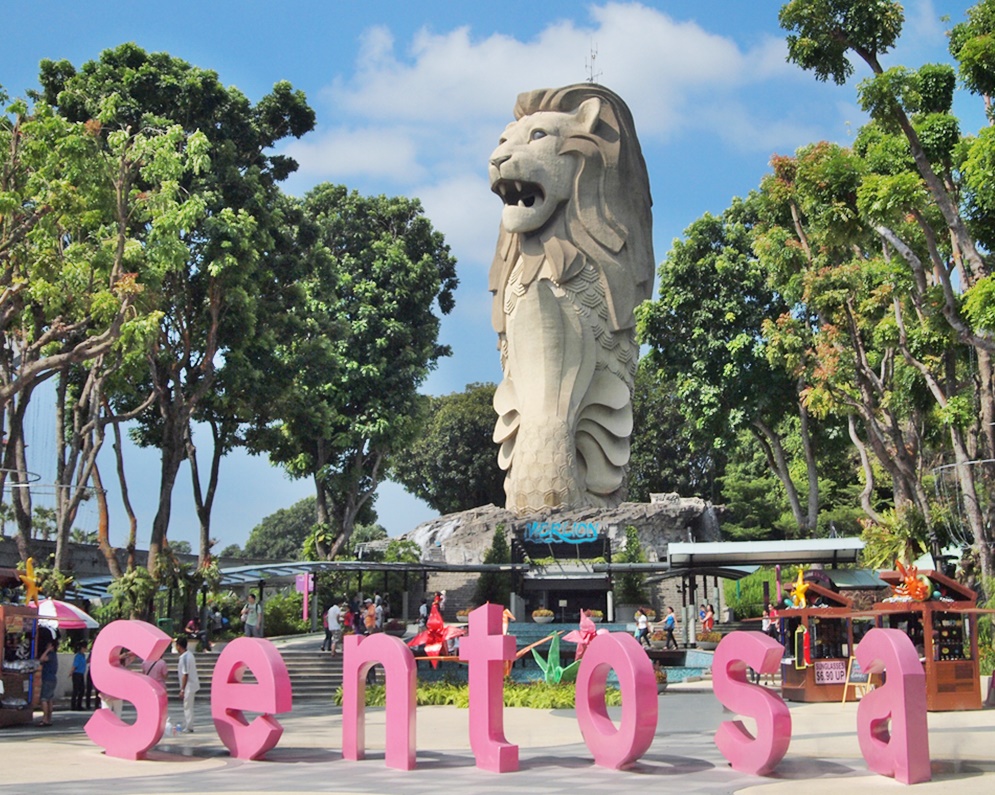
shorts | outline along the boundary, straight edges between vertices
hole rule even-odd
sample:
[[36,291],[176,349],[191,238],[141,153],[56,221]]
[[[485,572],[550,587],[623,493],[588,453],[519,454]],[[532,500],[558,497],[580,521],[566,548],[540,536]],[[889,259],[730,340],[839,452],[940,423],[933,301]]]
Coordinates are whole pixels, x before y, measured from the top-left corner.
[[42,679],[40,701],[53,701],[57,683],[57,679]]
[[341,629],[337,629],[335,630],[331,630],[332,642],[336,644],[342,643],[343,633]]

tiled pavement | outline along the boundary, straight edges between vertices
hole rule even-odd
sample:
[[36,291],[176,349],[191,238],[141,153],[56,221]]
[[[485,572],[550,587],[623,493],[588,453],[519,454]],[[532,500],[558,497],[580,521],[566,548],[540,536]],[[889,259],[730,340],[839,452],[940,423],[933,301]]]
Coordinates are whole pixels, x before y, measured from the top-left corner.
[[[520,746],[521,771],[500,775],[475,770],[467,742],[467,712],[445,707],[418,709],[418,767],[407,774],[385,768],[382,755],[383,710],[370,710],[367,722],[369,757],[361,763],[343,761],[340,754],[340,714],[337,708],[307,705],[281,718],[287,732],[265,762],[243,762],[231,759],[213,732],[206,697],[198,707],[198,732],[162,740],[146,761],[134,762],[108,758],[82,734],[83,713],[58,712],[53,728],[11,727],[0,732],[0,793],[44,793],[48,795],[113,792],[117,795],[128,793],[401,793],[422,794],[524,792],[541,794],[630,793],[645,791],[692,793],[854,793],[893,790],[901,785],[869,774],[861,758],[853,728],[857,706],[832,704],[795,705],[792,709],[794,732],[791,748],[773,778],[754,778],[730,770],[711,741],[716,726],[728,717],[710,694],[669,693],[660,697],[660,717],[656,741],[640,762],[628,771],[611,771],[594,766],[580,736],[572,711],[506,710],[506,737]],[[990,793],[995,790],[995,712],[930,714],[934,782],[916,786],[914,792]]]

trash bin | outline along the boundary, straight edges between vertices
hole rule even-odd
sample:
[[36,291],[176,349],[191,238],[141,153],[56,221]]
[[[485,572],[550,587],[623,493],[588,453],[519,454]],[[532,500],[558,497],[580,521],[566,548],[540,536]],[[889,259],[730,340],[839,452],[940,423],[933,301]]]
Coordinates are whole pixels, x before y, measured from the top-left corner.
[[174,632],[174,620],[170,617],[166,617],[157,619],[157,627],[169,635],[172,636]]

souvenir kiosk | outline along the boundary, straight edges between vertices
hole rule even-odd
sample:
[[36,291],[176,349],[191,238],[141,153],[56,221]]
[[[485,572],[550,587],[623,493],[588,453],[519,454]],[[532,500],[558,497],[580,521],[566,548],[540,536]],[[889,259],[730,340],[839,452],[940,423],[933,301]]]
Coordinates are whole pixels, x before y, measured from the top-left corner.
[[805,606],[788,607],[778,610],[777,618],[781,619],[786,655],[782,662],[782,696],[787,700],[801,702],[841,702],[847,692],[847,700],[855,700],[855,693],[846,690],[847,664],[853,648],[852,623],[852,600],[814,582],[806,582]]
[[[19,605],[0,604],[0,625],[3,635],[3,656],[0,671],[0,726],[30,723],[40,695],[40,665],[34,657],[37,621],[37,608]],[[9,569],[0,569],[0,579],[7,588],[7,583],[21,585],[16,572]]]
[[978,613],[976,592],[936,571],[909,569],[881,572],[879,577],[893,587],[894,596],[873,605],[878,626],[899,629],[907,633],[918,651],[925,667],[927,690],[927,709],[931,711],[979,710],[982,705],[976,625]]

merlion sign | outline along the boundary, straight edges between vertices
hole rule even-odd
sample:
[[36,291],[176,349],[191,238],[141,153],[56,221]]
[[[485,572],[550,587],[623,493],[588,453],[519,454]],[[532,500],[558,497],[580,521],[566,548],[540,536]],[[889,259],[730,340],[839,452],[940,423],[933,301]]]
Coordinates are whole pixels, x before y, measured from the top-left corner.
[[[655,676],[649,657],[628,632],[595,636],[581,660],[576,682],[576,716],[583,739],[595,764],[616,770],[638,760],[652,745],[659,721]],[[856,732],[869,769],[907,784],[930,780],[924,671],[909,637],[896,629],[871,629],[855,650],[864,671],[887,671],[886,683],[863,699],[858,707]],[[715,695],[724,706],[755,721],[755,736],[739,721],[725,721],[714,735],[717,747],[735,769],[757,775],[772,773],[789,749],[792,722],[786,705],[772,690],[746,681],[747,665],[762,673],[773,673],[779,668],[782,646],[761,632],[734,632],[724,638],[714,654],[713,677]],[[292,710],[292,689],[285,665],[273,644],[262,638],[241,638],[228,644],[217,661],[211,684],[211,710],[218,736],[234,758],[259,760],[278,743],[283,731],[276,715]],[[150,661],[160,658],[171,639],[153,625],[137,621],[117,621],[104,628],[93,645],[92,666],[94,684],[102,693],[131,702],[137,711],[137,721],[128,725],[108,709],[98,709],[85,726],[86,734],[110,756],[140,760],[162,738],[168,706],[164,688],[154,679],[120,666],[121,649],[128,649]],[[416,766],[416,668],[412,651],[398,638],[380,633],[369,637],[349,636],[344,644],[343,672],[342,753],[346,760],[362,760],[365,754],[365,675],[371,666],[381,664],[387,673],[386,766],[407,771]],[[487,604],[470,613],[469,634],[460,645],[460,658],[469,665],[470,745],[478,767],[499,774],[519,768],[518,746],[506,740],[503,725],[504,662],[515,659],[516,638],[502,634],[502,605]],[[622,694],[622,715],[617,725],[608,714],[604,698],[607,676],[614,669]],[[242,683],[245,669],[252,669],[256,683]],[[259,713],[251,723],[245,718],[244,711]]]
[[597,540],[600,532],[600,522],[589,523],[564,521],[565,522],[532,521],[527,524],[523,540],[527,542],[540,543],[563,543],[578,544],[591,542]]

